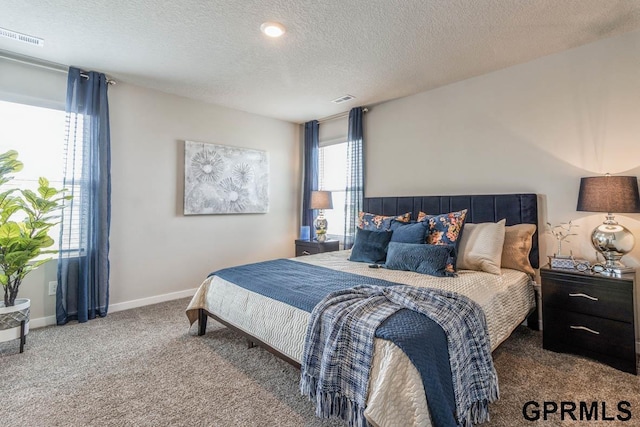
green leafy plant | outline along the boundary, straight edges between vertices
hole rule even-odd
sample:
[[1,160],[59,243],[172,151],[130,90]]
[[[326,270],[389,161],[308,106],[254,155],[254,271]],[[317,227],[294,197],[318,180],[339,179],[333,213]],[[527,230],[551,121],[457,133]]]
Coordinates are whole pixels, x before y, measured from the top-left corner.
[[63,208],[63,200],[70,200],[71,196],[64,196],[66,189],[59,190],[50,186],[46,178],[39,178],[37,191],[25,189],[9,188],[6,184],[14,178],[14,174],[22,170],[24,164],[18,160],[18,152],[11,150],[0,155],[0,282],[4,289],[4,304],[8,307],[14,305],[22,281],[27,274],[52,258],[38,258],[42,255],[58,253],[56,249],[47,249],[53,247],[54,241],[49,235],[51,228],[59,223],[60,215],[55,214]]

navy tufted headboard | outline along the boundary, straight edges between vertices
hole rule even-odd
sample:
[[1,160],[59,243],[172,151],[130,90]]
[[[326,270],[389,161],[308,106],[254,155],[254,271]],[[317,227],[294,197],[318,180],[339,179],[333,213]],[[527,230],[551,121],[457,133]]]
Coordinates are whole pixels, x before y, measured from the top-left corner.
[[[525,223],[538,225],[537,194],[501,194],[499,195],[466,195],[444,196],[392,197],[373,197],[364,199],[363,211],[381,215],[398,215],[408,212],[412,212],[412,219],[416,220],[419,210],[429,214],[441,214],[466,209],[468,210],[466,221],[471,223],[496,222],[504,218],[506,219],[506,225]],[[531,264],[534,268],[539,268],[539,256],[538,229],[533,236],[532,247],[529,257]]]

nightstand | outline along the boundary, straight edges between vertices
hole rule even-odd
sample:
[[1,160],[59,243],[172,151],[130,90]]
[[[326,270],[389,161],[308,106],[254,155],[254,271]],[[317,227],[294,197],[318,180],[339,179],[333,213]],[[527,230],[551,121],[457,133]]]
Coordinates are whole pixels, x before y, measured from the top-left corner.
[[555,270],[544,267],[540,269],[542,281],[543,348],[551,351],[572,353],[589,357],[626,372],[637,374],[635,345],[634,310],[634,284],[635,274],[626,274],[621,277],[609,277],[587,272],[583,273],[571,270]]
[[326,240],[325,242],[321,242],[304,240],[295,240],[295,255],[296,257],[321,253],[327,252],[338,251],[339,249],[339,240]]

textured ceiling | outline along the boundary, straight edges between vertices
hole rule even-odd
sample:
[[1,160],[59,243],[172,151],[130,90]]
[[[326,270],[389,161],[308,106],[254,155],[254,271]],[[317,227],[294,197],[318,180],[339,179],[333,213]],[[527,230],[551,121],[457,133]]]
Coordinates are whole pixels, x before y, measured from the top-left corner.
[[[55,62],[104,72],[116,80],[298,123],[339,113],[358,105],[369,105],[423,91],[640,28],[640,0],[632,0],[195,0],[43,0],[39,1],[1,0],[0,27],[44,38],[45,46],[40,48],[0,38],[0,49]],[[268,39],[258,30],[263,21],[279,21],[287,27],[287,33],[279,39]],[[329,102],[346,94],[354,95],[357,99],[338,105]]]

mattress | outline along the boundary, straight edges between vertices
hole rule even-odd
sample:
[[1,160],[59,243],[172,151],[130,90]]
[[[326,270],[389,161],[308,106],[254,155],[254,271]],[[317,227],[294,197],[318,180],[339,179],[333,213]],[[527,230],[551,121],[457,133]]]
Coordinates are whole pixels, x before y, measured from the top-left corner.
[[[532,282],[526,273],[503,268],[500,275],[464,270],[459,271],[458,277],[434,277],[411,272],[369,268],[367,264],[347,261],[350,251],[339,251],[297,258],[292,260],[342,271],[420,287],[430,287],[460,293],[470,298],[480,305],[486,316],[492,351],[507,338],[535,306]],[[306,328],[310,313],[237,286],[216,276],[206,279],[198,289],[187,309],[187,315],[192,324],[198,317],[198,309],[204,309],[264,342],[295,361],[301,362]],[[431,422],[422,380],[417,370],[404,353],[392,342],[377,338],[369,383],[369,393],[365,415],[373,426],[430,426]]]

